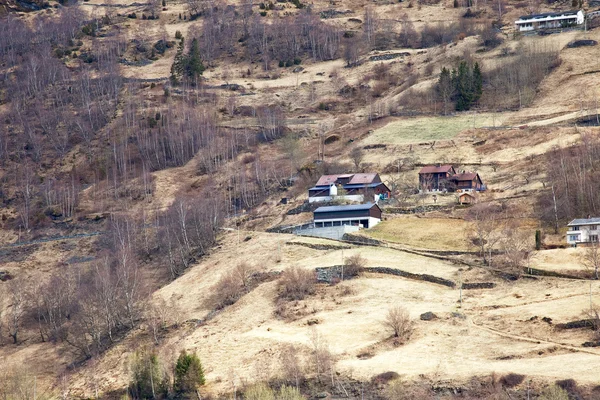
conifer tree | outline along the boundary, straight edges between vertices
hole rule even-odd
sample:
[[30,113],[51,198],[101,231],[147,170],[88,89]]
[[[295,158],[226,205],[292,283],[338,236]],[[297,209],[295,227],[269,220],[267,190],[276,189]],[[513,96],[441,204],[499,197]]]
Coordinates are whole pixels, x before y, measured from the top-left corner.
[[200,55],[198,40],[195,37],[192,41],[186,60],[185,73],[190,78],[195,79],[203,73],[205,69],[204,65],[202,63]]

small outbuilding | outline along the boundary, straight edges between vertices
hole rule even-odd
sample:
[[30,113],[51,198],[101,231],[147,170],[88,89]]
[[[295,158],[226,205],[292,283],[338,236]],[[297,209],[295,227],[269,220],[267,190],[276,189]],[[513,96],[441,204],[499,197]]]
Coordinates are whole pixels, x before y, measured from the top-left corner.
[[466,193],[462,193],[458,198],[458,200],[459,204],[463,205],[468,204],[472,204],[476,203],[476,198],[472,194]]
[[358,226],[366,228],[371,228],[379,223],[382,217],[382,211],[376,203],[367,203],[365,204],[333,206],[326,206],[317,208],[313,213],[314,217],[314,225],[316,228],[323,227],[331,227],[347,225]]

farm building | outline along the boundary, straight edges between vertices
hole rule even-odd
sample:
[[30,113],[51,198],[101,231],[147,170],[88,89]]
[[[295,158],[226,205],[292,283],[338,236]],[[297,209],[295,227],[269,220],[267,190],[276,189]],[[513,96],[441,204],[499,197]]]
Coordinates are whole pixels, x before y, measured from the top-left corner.
[[321,176],[314,187],[309,189],[309,202],[324,202],[338,199],[361,202],[370,197],[375,201],[391,197],[391,191],[381,180],[379,174],[375,173],[361,173],[359,174],[350,174],[328,175]]
[[480,191],[485,191],[486,187],[478,173],[461,171],[461,173],[457,173],[452,165],[438,165],[434,166],[424,166],[419,172],[419,189],[424,192],[429,192],[446,191],[450,192],[457,191],[461,192]]
[[587,243],[598,242],[599,234],[600,218],[589,218],[585,219],[575,219],[568,224],[567,239],[567,244],[574,246]]
[[476,203],[476,197],[471,194],[467,193],[463,193],[459,195],[458,199],[458,203],[462,205],[468,204],[472,204]]
[[484,190],[484,186],[482,181],[478,173],[466,172],[468,173],[462,172],[464,173],[457,174],[450,177],[450,181],[454,183],[453,188],[457,191],[465,192],[472,191],[479,191]]
[[582,10],[573,10],[575,11],[570,11],[551,13],[538,14],[522,16],[515,23],[520,32],[524,32],[548,29],[557,29],[570,27],[584,24],[585,17]]
[[317,208],[314,212],[314,225],[316,228],[323,227],[330,227],[348,225],[361,226],[365,228],[370,228],[376,225],[381,221],[382,211],[376,203],[367,203],[366,204],[335,206],[326,206]]
[[441,191],[448,190],[448,183],[450,177],[456,174],[453,165],[441,165],[439,164],[435,166],[424,166],[419,172],[419,186],[420,190],[428,192],[431,191]]

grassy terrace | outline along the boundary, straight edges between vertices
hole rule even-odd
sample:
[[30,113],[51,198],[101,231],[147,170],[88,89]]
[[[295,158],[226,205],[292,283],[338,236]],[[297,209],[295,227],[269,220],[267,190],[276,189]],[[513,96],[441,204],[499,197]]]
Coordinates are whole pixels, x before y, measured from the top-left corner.
[[391,122],[385,126],[374,131],[364,142],[366,144],[406,144],[417,143],[436,140],[447,140],[452,139],[462,131],[468,129],[502,125],[503,121],[501,114],[496,115],[488,113],[474,114],[465,114],[458,116],[405,118],[396,120]]

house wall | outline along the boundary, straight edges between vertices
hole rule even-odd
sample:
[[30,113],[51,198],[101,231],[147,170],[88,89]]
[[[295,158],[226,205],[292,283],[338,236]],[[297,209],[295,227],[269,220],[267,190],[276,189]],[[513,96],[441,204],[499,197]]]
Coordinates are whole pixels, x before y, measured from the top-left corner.
[[600,225],[589,225],[577,226],[578,230],[573,230],[571,226],[567,232],[567,243],[574,246],[580,243],[588,243],[593,240],[597,241],[600,236]]
[[341,218],[315,219],[314,221],[315,227],[331,227],[349,225],[361,225],[365,228],[371,228],[378,224],[382,220],[368,216],[367,217]]
[[321,196],[309,197],[309,203],[322,202],[329,202],[337,200],[342,200],[356,202],[363,202],[364,200],[364,195],[360,194],[358,195],[333,196]]
[[322,220],[330,220],[335,219],[333,220],[350,219],[355,219],[368,218],[370,215],[369,210],[349,210],[345,211],[335,211],[315,213],[314,216],[315,221]]

